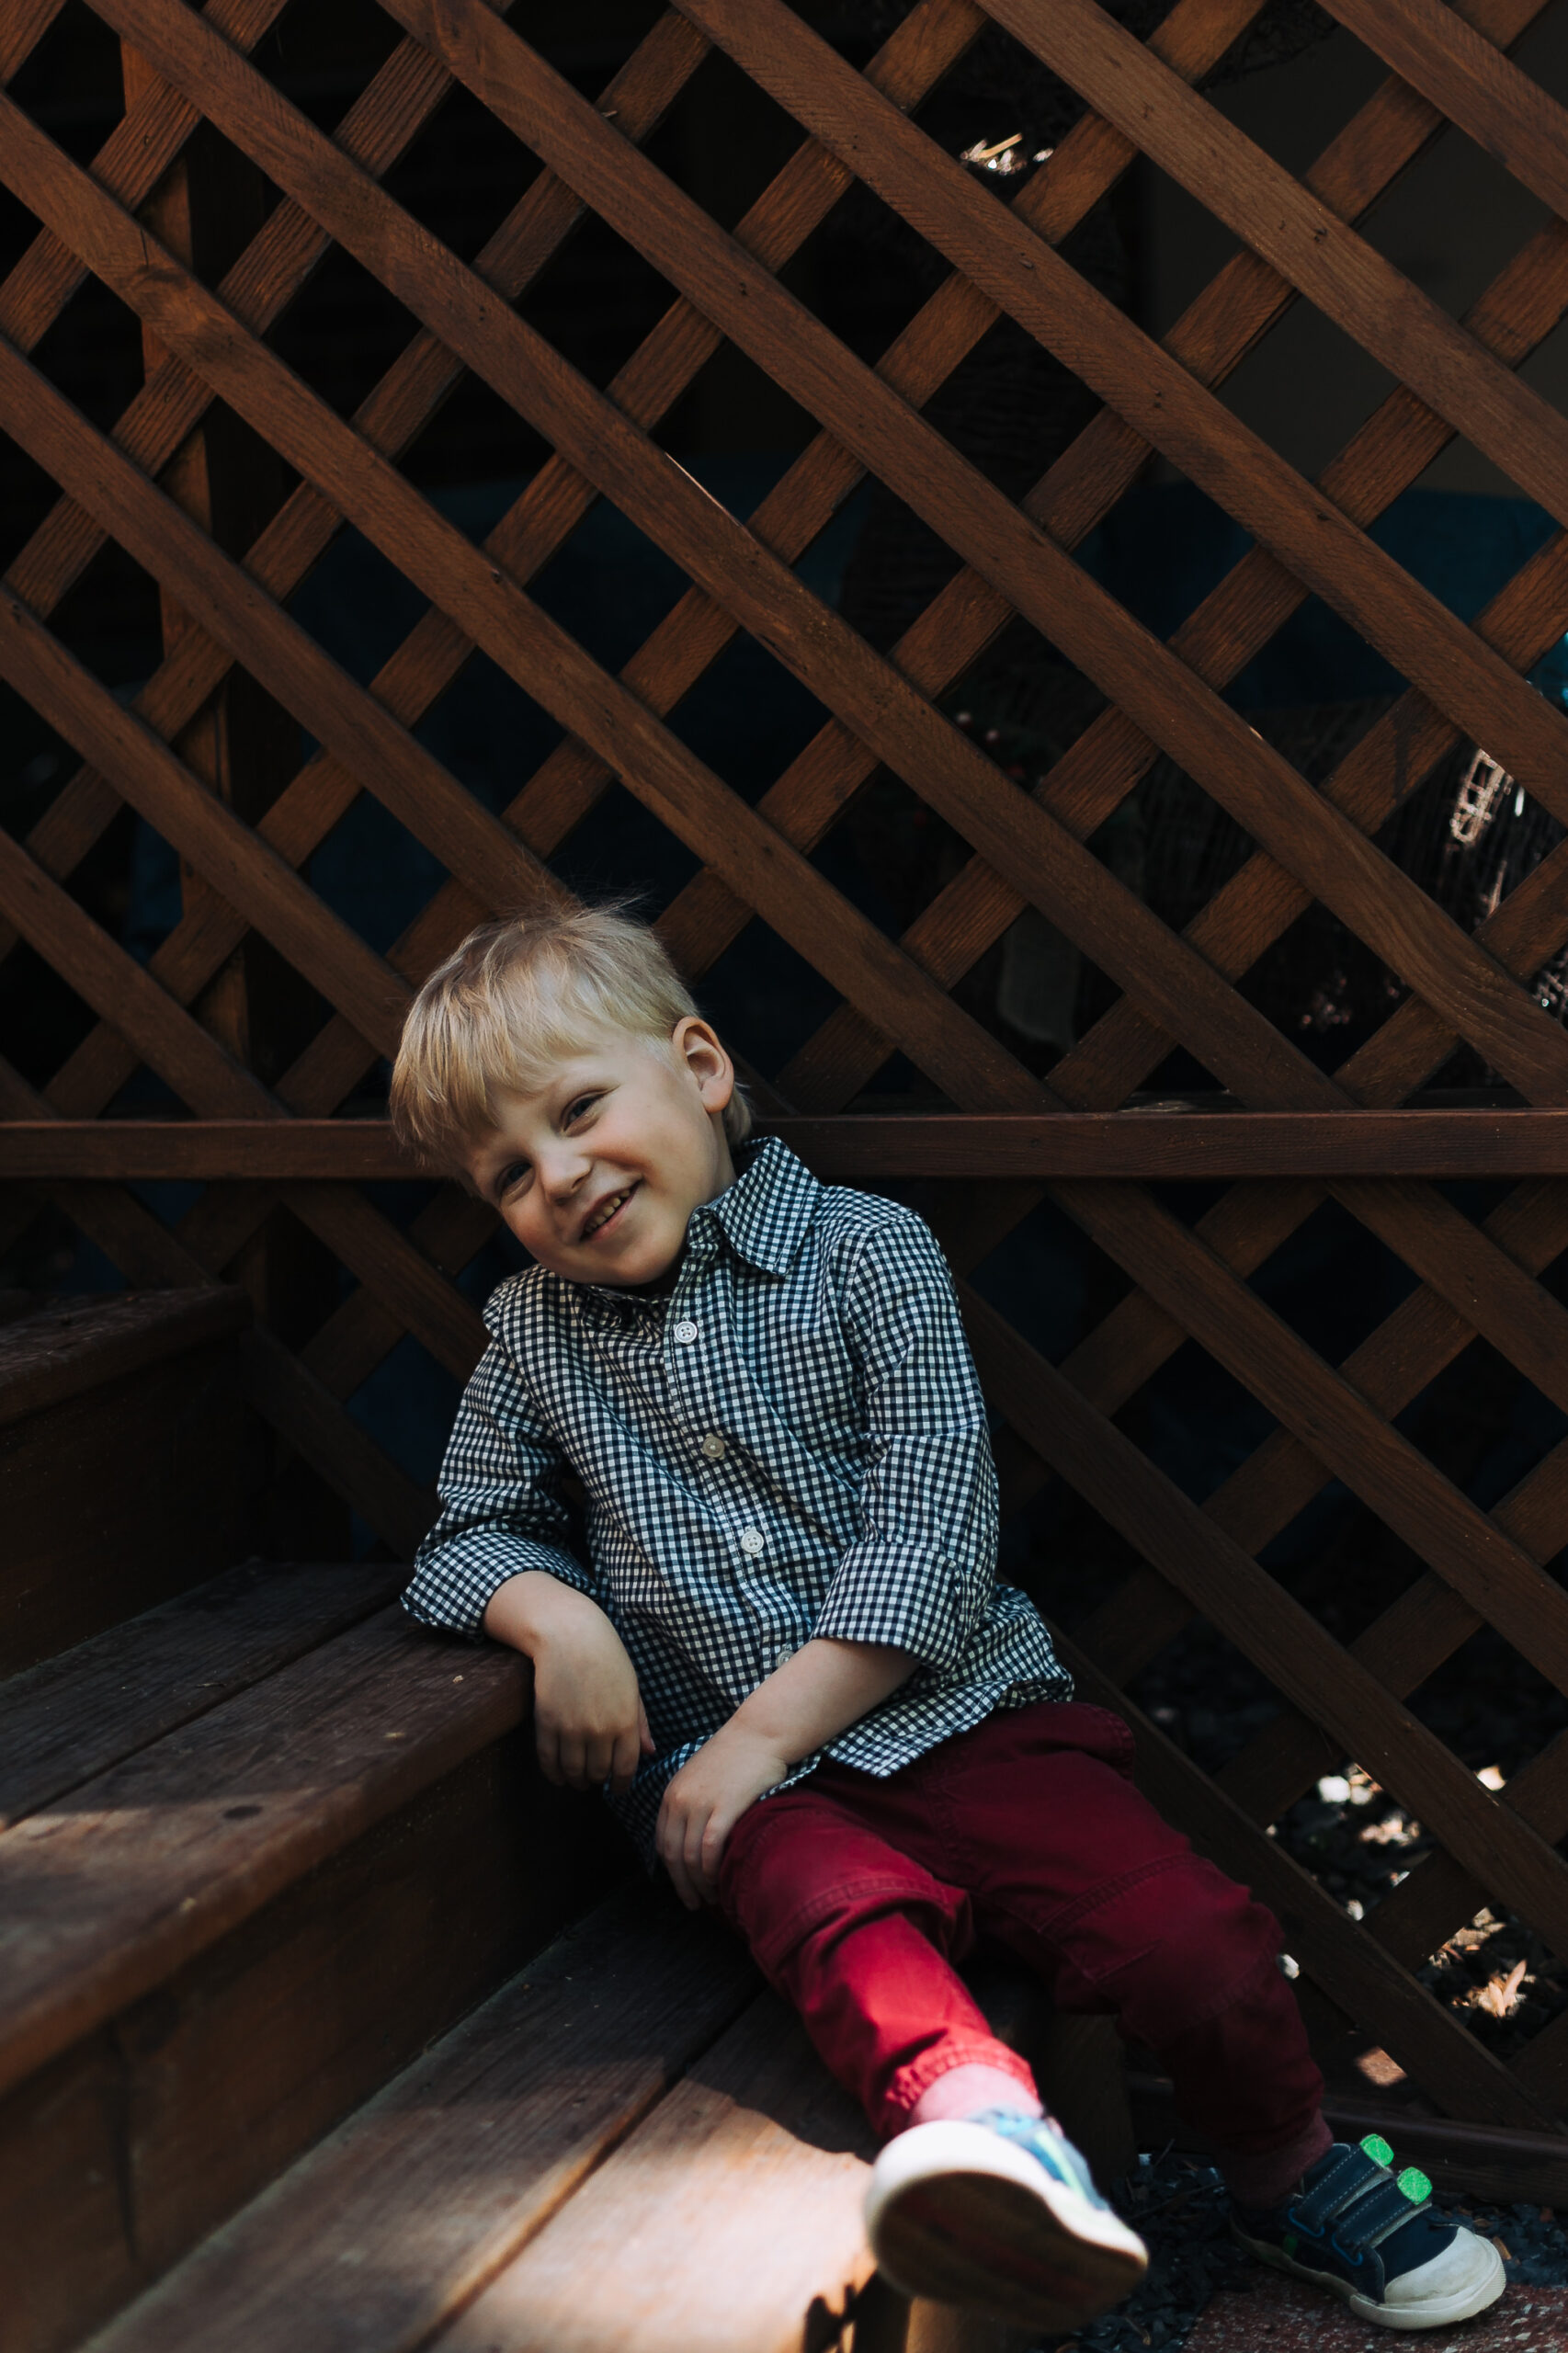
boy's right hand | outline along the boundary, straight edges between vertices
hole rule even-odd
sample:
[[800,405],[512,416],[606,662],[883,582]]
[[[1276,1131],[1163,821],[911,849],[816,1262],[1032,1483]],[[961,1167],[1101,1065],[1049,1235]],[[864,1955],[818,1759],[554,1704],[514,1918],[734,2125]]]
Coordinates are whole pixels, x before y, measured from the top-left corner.
[[536,1746],[541,1769],[551,1782],[581,1790],[609,1784],[618,1795],[629,1788],[640,1762],[655,1753],[632,1664],[608,1616],[591,1598],[544,1572],[528,1571],[506,1581],[491,1598],[483,1619],[486,1632],[528,1654],[533,1664]]

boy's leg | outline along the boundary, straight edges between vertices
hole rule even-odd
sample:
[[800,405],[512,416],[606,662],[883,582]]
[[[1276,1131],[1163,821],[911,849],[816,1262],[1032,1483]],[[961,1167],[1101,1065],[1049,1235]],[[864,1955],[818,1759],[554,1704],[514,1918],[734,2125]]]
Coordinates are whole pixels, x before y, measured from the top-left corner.
[[1040,2107],[1028,2064],[994,2037],[954,1967],[973,1946],[969,1898],[863,1824],[834,1794],[835,1776],[825,1768],[808,1781],[749,1809],[731,1834],[721,1874],[721,1906],[745,1938],[765,1976],[795,2007],[829,2071],[860,2101],[878,2133],[884,2138],[903,2129],[927,2101],[930,2114],[949,2112],[942,2087],[953,2075],[980,2088],[960,2113],[1009,2097],[1031,2112]]
[[1426,2179],[1411,2171],[1395,2177],[1384,2143],[1335,2144],[1320,2112],[1322,2087],[1294,1997],[1278,1968],[1278,1929],[1266,1910],[1198,1856],[1131,1786],[1131,1739],[1118,1720],[1096,1710],[1068,1706],[1019,1711],[952,1745],[944,1803],[949,1847],[940,1867],[971,1889],[977,1925],[1041,1968],[1064,2008],[1113,2010],[1125,2035],[1152,2047],[1169,2072],[1182,2113],[1212,2139],[1236,2205],[1236,2234],[1260,2256],[1341,2296],[1359,2316],[1402,2331],[1446,2326],[1481,2312],[1502,2293],[1506,2279],[1494,2248],[1431,2209]]
[[1042,2114],[1028,2065],[996,2040],[951,1965],[972,1943],[969,1899],[858,1817],[880,1786],[872,1778],[825,1766],[805,1784],[753,1806],[733,1831],[721,1873],[720,1900],[773,1984],[791,2000],[830,2070],[861,2099],[878,2130],[893,2136],[873,2171],[867,2197],[868,2231],[882,2270],[907,2293],[969,2304],[1052,2332],[1075,2328],[1127,2294],[1147,2260],[1141,2241],[1104,2205],[1076,2153]]
[[1131,1784],[1131,1736],[1119,1719],[1083,1703],[1047,1704],[996,1715],[932,1754],[934,1812],[945,1829],[940,1854],[923,1858],[971,1892],[978,1930],[1011,1949],[1044,1977],[1062,2009],[1115,2014],[1127,2038],[1150,2046],[1168,2070],[1184,2116],[1220,2148],[1232,2186],[1250,2201],[1294,2180],[1331,2145],[1319,2111],[1323,2087],[1290,1988],[1277,1965],[1281,1937],[1270,1913],[1199,1856]]

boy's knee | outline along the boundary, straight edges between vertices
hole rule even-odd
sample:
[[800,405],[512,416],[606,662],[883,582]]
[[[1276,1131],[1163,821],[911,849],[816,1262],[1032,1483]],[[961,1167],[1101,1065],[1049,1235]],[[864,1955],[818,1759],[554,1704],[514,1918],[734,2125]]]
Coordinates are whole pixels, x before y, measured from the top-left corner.
[[762,1802],[749,1811],[733,1832],[719,1876],[721,1909],[744,1938],[763,1972],[774,1979],[808,1938],[843,1937],[860,1925],[895,1912],[918,1919],[932,1940],[942,1945],[956,1927],[955,1907],[968,1918],[968,1901],[933,1878],[923,1867],[846,1818],[820,1810]]
[[1282,1939],[1275,1917],[1245,1890],[1199,1858],[1190,1856],[1113,1895],[1085,1927],[1088,1932],[1079,1968],[1099,1998],[1112,2002],[1130,2038],[1153,2044],[1178,2037],[1233,2006],[1256,1983],[1279,1984],[1277,1963]]

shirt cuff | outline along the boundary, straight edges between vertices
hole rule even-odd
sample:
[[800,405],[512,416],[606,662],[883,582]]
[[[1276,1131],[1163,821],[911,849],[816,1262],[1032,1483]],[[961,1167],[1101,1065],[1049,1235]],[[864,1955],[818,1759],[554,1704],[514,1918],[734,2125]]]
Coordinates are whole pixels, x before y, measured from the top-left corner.
[[990,1587],[947,1557],[921,1549],[877,1543],[853,1546],[841,1562],[812,1631],[812,1637],[888,1645],[908,1653],[925,1665],[945,1673],[956,1666],[969,1645]]
[[403,1609],[419,1623],[480,1638],[485,1611],[495,1592],[514,1575],[540,1571],[597,1600],[597,1584],[589,1572],[568,1552],[525,1539],[493,1540],[457,1557],[438,1552],[428,1563],[417,1563],[415,1575],[402,1596]]

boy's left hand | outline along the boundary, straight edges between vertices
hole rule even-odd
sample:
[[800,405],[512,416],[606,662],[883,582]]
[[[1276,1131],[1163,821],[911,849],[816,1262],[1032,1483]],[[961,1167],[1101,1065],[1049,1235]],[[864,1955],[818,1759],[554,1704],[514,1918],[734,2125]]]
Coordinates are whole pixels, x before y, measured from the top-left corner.
[[716,1899],[720,1867],[726,1841],[736,1821],[763,1792],[778,1785],[788,1774],[790,1766],[774,1744],[733,1719],[701,1747],[672,1779],[664,1796],[656,1829],[657,1850],[684,1904],[694,1910]]

